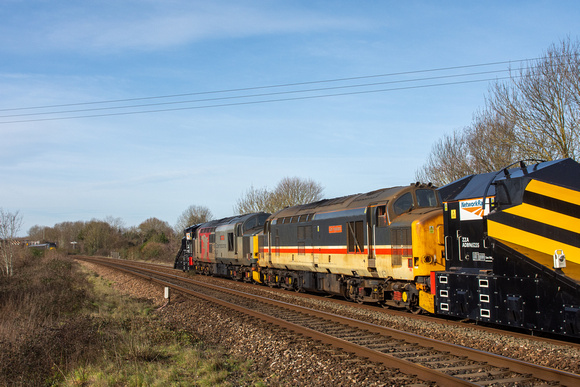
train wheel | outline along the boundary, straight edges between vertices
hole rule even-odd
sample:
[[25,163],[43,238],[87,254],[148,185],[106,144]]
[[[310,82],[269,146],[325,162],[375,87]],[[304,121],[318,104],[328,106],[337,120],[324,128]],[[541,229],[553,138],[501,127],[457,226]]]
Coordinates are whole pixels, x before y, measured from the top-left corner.
[[413,314],[417,315],[422,314],[423,310],[422,308],[418,307],[412,307],[410,310],[412,314]]
[[355,301],[350,295],[348,292],[349,291],[345,291],[344,293],[343,291],[343,296],[346,301],[354,302]]

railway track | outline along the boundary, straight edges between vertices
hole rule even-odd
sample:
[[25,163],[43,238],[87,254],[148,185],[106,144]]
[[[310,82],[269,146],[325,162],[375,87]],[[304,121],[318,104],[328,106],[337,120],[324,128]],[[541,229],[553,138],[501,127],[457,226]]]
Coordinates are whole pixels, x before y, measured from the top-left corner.
[[220,286],[205,283],[173,274],[163,273],[156,269],[145,269],[142,264],[134,265],[126,261],[115,261],[90,258],[92,262],[103,264],[129,272],[181,292],[195,296],[237,311],[309,338],[313,340],[356,355],[372,362],[398,369],[408,375],[415,375],[424,382],[441,385],[580,385],[580,376],[444,342],[338,315],[234,290]]
[[[385,309],[380,308],[376,305],[368,304],[360,304],[334,297],[330,297],[318,294],[300,293],[294,293],[281,288],[275,288],[265,287],[251,283],[234,281],[223,278],[207,276],[197,276],[198,279],[212,283],[222,283],[227,287],[233,287],[244,292],[254,292],[257,288],[260,293],[266,288],[268,292],[277,294],[280,300],[299,298],[306,300],[323,300],[334,305],[347,307],[351,310],[377,312],[379,309],[383,315],[402,317],[408,320],[423,321],[461,329],[467,328],[478,331],[498,335],[508,335],[512,338],[530,340],[558,346],[565,345],[580,351],[580,343],[573,341],[563,341],[562,338],[556,338],[548,335],[542,336],[532,335],[528,332],[515,329],[511,331],[493,326],[477,324],[469,320],[460,320],[422,314],[412,314],[407,311],[389,308]],[[137,266],[142,266],[149,267],[155,270],[160,270],[171,274],[175,274],[175,269],[171,266],[152,263],[138,263]]]

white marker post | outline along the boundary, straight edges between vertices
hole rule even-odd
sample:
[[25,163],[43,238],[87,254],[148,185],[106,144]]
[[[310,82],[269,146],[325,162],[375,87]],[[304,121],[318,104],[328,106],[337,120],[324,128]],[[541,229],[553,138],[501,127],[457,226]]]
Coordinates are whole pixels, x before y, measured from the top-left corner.
[[166,300],[166,304],[168,304],[170,300],[170,289],[169,287],[165,287],[164,290],[164,297]]

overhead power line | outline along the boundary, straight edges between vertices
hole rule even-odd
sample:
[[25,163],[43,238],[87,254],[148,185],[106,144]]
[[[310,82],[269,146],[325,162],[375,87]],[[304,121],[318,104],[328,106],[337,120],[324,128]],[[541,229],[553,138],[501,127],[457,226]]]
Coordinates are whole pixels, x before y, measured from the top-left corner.
[[268,103],[301,100],[322,98],[362,94],[414,89],[453,85],[483,82],[487,82],[495,80],[509,79],[511,77],[501,77],[499,78],[493,78],[453,82],[425,85],[409,86],[396,88],[372,90],[353,92],[329,94],[308,96],[286,98],[265,100],[250,101],[242,102],[207,105],[173,108],[151,110],[127,112],[109,113],[63,117],[44,118],[10,121],[2,121],[0,124],[32,122],[62,120],[111,116],[130,115],[173,111],[188,110],[211,108]]
[[[488,66],[493,66],[530,61],[530,58],[521,60],[496,62],[401,72],[303,82],[210,91],[110,100],[12,108],[0,109],[0,112],[13,112],[14,114],[0,115],[0,119],[21,118],[16,120],[0,121],[0,124],[60,120],[95,117],[151,113],[160,112],[244,105],[341,96],[392,91],[490,81],[509,78],[508,77],[480,79],[382,89],[350,91],[350,92],[307,95],[285,98],[252,100],[250,101],[200,105],[193,106],[106,113],[25,119],[24,117],[34,117],[75,113],[100,112],[124,109],[151,108],[161,106],[184,104],[193,104],[242,99],[272,97],[293,94],[302,94],[343,89],[365,88],[382,85],[429,81],[440,79],[446,79],[504,73],[509,71],[509,67],[504,69],[418,78],[402,79],[378,82],[352,84],[314,88],[302,88],[294,90],[276,91],[253,94],[247,92],[262,90],[352,81],[385,77],[391,77],[443,71],[453,71]],[[185,100],[136,104],[125,104],[131,102],[156,100],[194,96],[213,95],[246,92],[241,95]],[[90,107],[78,109],[26,112],[27,111],[109,104],[120,104],[125,103],[124,105],[97,107]]]
[[333,90],[365,87],[389,84],[404,83],[439,79],[454,78],[505,72],[505,70],[496,70],[492,71],[433,77],[420,78],[382,82],[328,87],[324,88],[316,88],[276,92],[222,97],[180,101],[164,102],[146,104],[130,105],[107,107],[94,108],[70,110],[65,110],[46,112],[28,113],[8,115],[0,115],[0,118],[6,118],[32,116],[55,114],[74,113],[92,111],[112,110],[119,109],[135,108],[155,106],[205,102],[224,100],[231,100],[245,98],[250,98],[291,94],[313,92]]

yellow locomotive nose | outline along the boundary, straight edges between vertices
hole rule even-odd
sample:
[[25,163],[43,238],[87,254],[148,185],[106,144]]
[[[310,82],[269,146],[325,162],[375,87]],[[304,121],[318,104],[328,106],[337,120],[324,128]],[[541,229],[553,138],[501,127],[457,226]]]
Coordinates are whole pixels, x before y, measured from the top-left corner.
[[[417,219],[412,224],[413,268],[413,272],[419,297],[419,304],[420,308],[431,313],[435,313],[435,301],[433,277],[434,273],[445,270],[444,224],[443,209],[439,208],[426,213]],[[404,293],[403,297],[408,296]]]
[[444,238],[443,234],[444,228],[443,211],[440,209],[435,209],[420,217],[412,223],[412,248],[414,259],[414,276],[430,276],[432,271],[440,271],[445,269],[444,252]]

